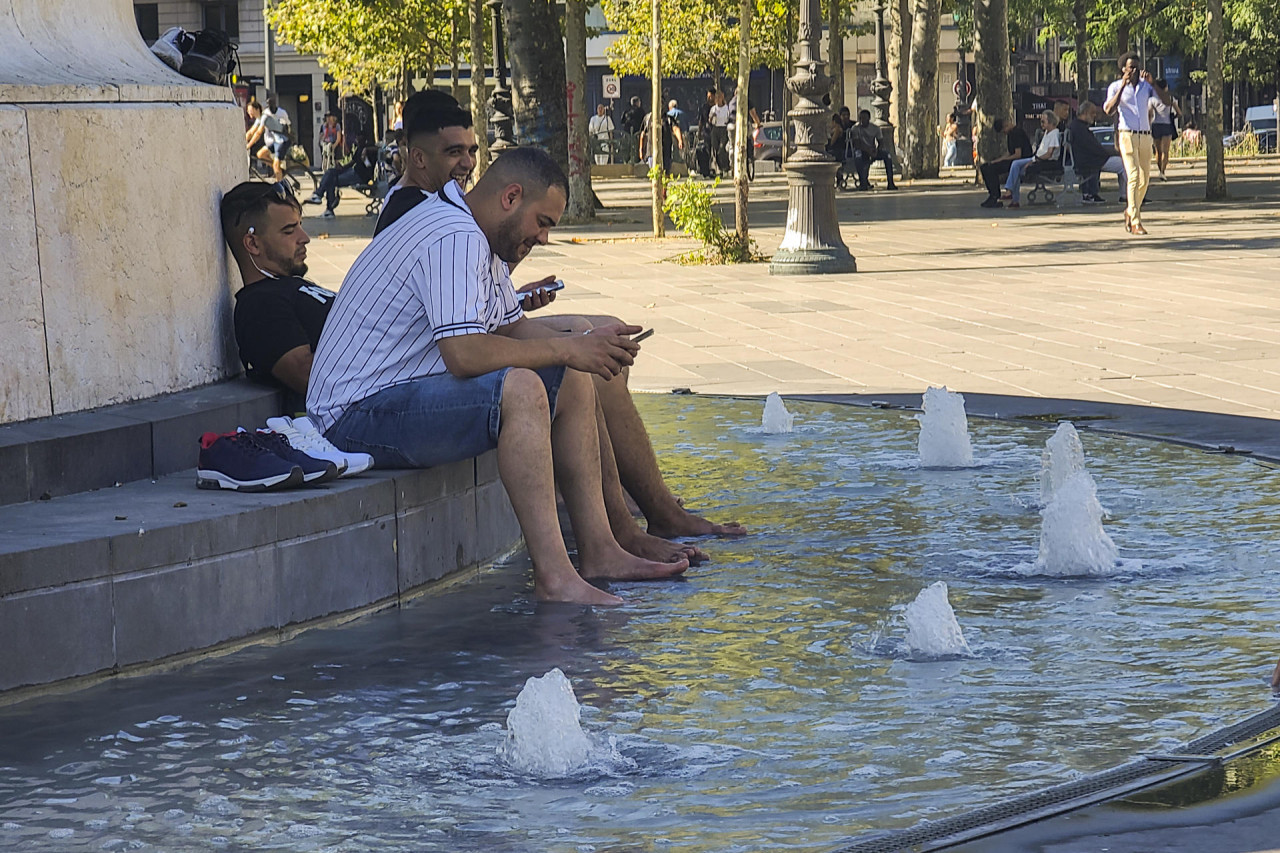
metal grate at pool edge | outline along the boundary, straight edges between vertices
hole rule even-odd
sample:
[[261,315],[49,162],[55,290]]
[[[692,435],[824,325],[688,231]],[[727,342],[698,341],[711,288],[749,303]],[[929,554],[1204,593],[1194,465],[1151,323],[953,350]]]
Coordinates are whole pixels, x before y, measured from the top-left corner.
[[[831,853],[926,853],[1093,804],[1204,769],[1208,764],[1202,761],[1189,760],[1185,762],[1140,758],[1107,770],[937,821],[926,821],[908,829],[855,841],[849,845],[836,848]],[[1275,705],[1246,719],[1186,743],[1174,752],[1180,755],[1209,757],[1228,746],[1250,740],[1280,726],[1280,705]]]

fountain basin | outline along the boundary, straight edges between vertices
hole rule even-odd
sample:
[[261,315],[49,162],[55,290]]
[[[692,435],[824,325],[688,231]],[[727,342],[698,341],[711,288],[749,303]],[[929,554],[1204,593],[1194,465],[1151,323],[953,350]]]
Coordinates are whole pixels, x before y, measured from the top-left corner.
[[[1070,577],[1037,576],[1040,456],[1047,429],[974,420],[975,467],[956,471],[920,468],[911,417],[795,402],[796,430],[786,438],[759,434],[759,401],[640,398],[664,467],[687,504],[749,525],[752,537],[705,543],[716,559],[676,583],[615,585],[628,606],[595,611],[530,602],[527,566],[512,562],[463,587],[335,630],[314,631],[283,647],[252,649],[184,669],[0,711],[0,845],[42,850],[96,849],[115,837],[179,849],[218,846],[374,846],[384,850],[616,849],[640,843],[671,850],[820,850],[858,833],[935,819],[1189,740],[1266,704],[1264,647],[1273,647],[1280,606],[1272,597],[1275,483],[1255,462],[1142,440],[1085,435],[1086,452],[1121,560],[1110,575]],[[629,764],[603,764],[568,779],[535,779],[513,772],[496,756],[508,712],[525,680],[555,667],[572,679],[588,734],[613,737]],[[876,636],[903,636],[891,614],[934,581],[945,580],[972,657],[920,663],[884,650]]]

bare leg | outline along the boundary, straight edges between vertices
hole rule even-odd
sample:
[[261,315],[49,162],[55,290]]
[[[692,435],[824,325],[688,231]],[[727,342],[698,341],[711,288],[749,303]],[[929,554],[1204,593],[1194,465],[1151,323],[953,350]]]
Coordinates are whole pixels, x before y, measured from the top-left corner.
[[630,511],[619,479],[617,466],[603,412],[597,401],[597,429],[600,446],[601,470],[604,501],[611,529],[618,543],[627,551],[638,556],[661,562],[672,562],[687,558],[692,566],[707,560],[707,555],[696,546],[671,542],[645,532],[639,526]]
[[[598,430],[593,385],[586,374],[569,369],[561,385],[551,429],[552,456],[556,477],[565,500],[579,548],[582,576],[622,579],[655,579],[669,577],[682,573],[690,565],[687,559],[665,562],[647,560],[629,553],[620,546],[612,533],[603,498]],[[548,502],[548,513],[554,513],[554,503]]]
[[747,532],[739,523],[716,524],[685,510],[666,486],[646,430],[625,382],[628,372],[624,370],[623,374],[610,381],[596,380],[596,387],[607,424],[621,483],[636,502],[647,519],[649,533],[662,538],[710,535],[743,535]]
[[501,428],[498,443],[499,472],[524,535],[534,567],[535,594],[539,599],[599,604],[621,604],[621,599],[594,587],[579,575],[570,561],[560,532],[555,503],[551,450],[551,420],[545,388],[536,373],[516,368],[508,372],[504,383],[501,405]]
[[[607,438],[612,447],[617,471],[623,488],[633,498],[648,522],[648,532],[655,537],[666,538],[712,535],[744,535],[747,531],[739,523],[715,524],[687,511],[666,486],[645,428],[626,385],[629,372],[625,370],[621,376],[607,382],[601,377],[595,378],[596,391],[601,403],[607,428]],[[597,327],[622,324],[620,318],[604,315],[552,315],[538,318],[537,322],[559,333],[579,333]],[[620,527],[615,524],[615,534]]]

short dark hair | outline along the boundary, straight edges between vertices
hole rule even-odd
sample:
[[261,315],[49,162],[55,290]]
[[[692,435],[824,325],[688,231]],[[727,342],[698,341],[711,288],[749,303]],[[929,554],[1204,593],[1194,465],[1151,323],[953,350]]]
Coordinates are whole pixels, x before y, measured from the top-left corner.
[[247,181],[239,184],[223,195],[220,204],[220,216],[224,238],[233,252],[237,251],[250,227],[262,228],[264,215],[271,204],[280,204],[292,207],[296,211],[301,212],[301,206],[286,181],[274,184],[257,181]]
[[1130,51],[1127,51],[1118,56],[1117,63],[1120,68],[1124,68],[1131,59],[1140,64],[1139,56],[1134,52]]
[[518,147],[504,152],[490,164],[481,180],[485,185],[495,180],[503,185],[518,183],[528,191],[536,190],[541,193],[552,186],[559,187],[567,200],[570,192],[568,179],[560,165],[547,153],[541,149],[530,147]]
[[1162,77],[1155,81],[1162,89],[1166,89],[1170,87],[1169,86],[1167,79]]
[[407,139],[412,139],[422,134],[435,133],[447,127],[472,127],[472,118],[470,113],[462,109],[457,100],[443,91],[432,89],[427,89],[411,95],[405,102],[403,109],[403,120]]
[[858,113],[859,117],[866,114],[869,118],[872,113],[867,109],[860,109]]

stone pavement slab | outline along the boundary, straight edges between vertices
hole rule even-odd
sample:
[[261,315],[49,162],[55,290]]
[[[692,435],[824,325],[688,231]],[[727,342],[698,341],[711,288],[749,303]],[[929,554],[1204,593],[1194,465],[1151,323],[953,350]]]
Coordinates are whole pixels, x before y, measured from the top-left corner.
[[[859,261],[857,274],[773,278],[766,263],[714,267],[681,265],[671,259],[696,245],[680,235],[658,241],[649,235],[644,183],[636,180],[598,181],[597,192],[606,206],[597,225],[557,228],[549,245],[534,252],[513,274],[518,284],[554,272],[569,283],[549,312],[608,314],[657,329],[630,375],[632,389],[657,392],[683,386],[699,392],[759,395],[769,393],[917,394],[932,383],[971,393],[1058,398],[1198,410],[1226,414],[1280,418],[1280,159],[1261,160],[1229,167],[1230,203],[1204,203],[1202,168],[1176,163],[1168,183],[1154,184],[1143,216],[1152,236],[1137,239],[1123,232],[1119,205],[1030,207],[1017,211],[980,209],[981,191],[960,177],[907,183],[900,192],[841,193],[837,201],[844,239]],[[306,219],[307,227],[321,237],[311,243],[312,276],[332,288],[367,241],[372,222],[341,207],[337,220]],[[781,239],[785,214],[785,175],[760,175],[752,186],[752,234],[761,252],[771,253]],[[715,190],[725,221],[733,221],[727,186]],[[1103,194],[1115,197],[1109,178]]]

